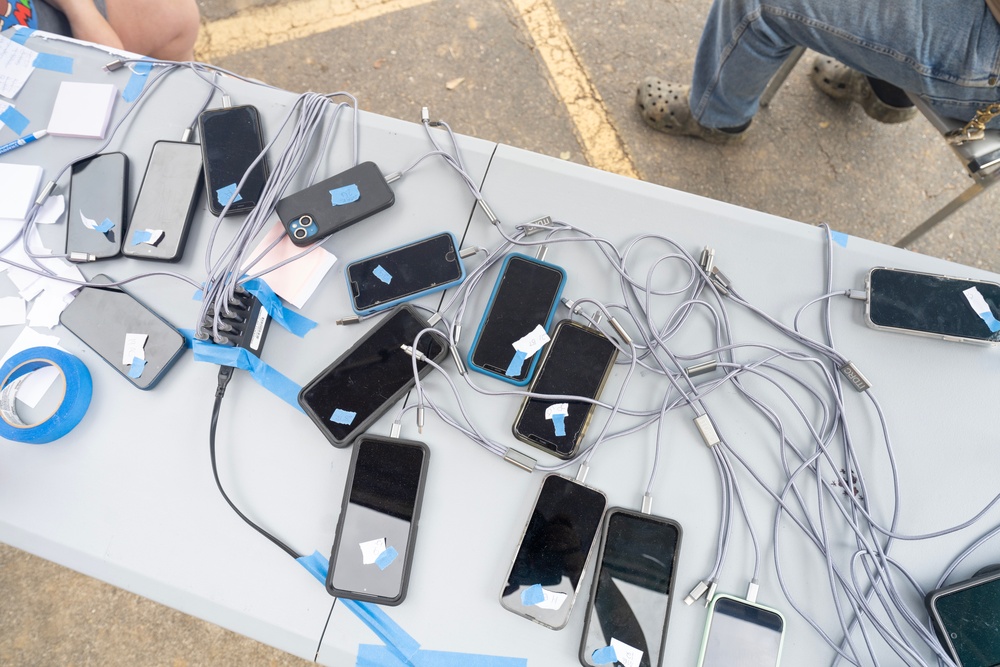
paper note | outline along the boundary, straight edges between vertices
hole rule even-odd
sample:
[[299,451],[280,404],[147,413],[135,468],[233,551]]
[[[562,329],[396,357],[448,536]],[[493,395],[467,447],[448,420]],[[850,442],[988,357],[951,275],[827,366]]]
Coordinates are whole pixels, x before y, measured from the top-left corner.
[[61,218],[65,210],[65,197],[62,195],[55,195],[47,198],[40,208],[35,218],[35,224],[49,225],[57,223]]
[[547,407],[545,411],[545,419],[552,420],[554,415],[568,416],[568,403],[557,403]]
[[536,606],[542,609],[553,610],[558,610],[562,605],[567,596],[565,593],[549,591],[544,589],[539,583],[521,591],[521,600],[523,605],[528,606]]
[[51,291],[44,291],[33,300],[28,317],[28,325],[35,327],[53,328],[59,323],[59,316],[68,304],[63,294]]
[[[264,280],[276,294],[295,307],[301,309],[334,264],[338,258],[321,247],[316,245],[304,256],[262,276]],[[255,249],[248,263],[241,268],[246,271],[256,274],[302,253],[304,249],[293,245],[285,232],[283,225],[279,222],[270,229]],[[262,259],[251,267],[249,265],[275,241],[279,242]]]
[[526,353],[527,358],[531,356],[545,345],[550,339],[545,330],[541,325],[537,325],[532,331],[512,344],[515,350]]
[[362,558],[363,564],[368,565],[375,564],[377,559],[386,549],[386,538],[382,537],[377,539],[359,543],[362,554]]
[[112,84],[85,83],[63,80],[58,91],[47,129],[49,134],[57,136],[66,136],[90,138],[103,138],[105,134],[117,94],[117,88]]
[[612,637],[610,644],[614,650],[617,661],[624,667],[640,667],[643,655],[642,651]]
[[87,217],[81,209],[80,214],[82,224],[88,229],[104,234],[114,228],[114,223],[109,218],[105,218],[100,222],[94,219]]
[[23,221],[36,197],[43,172],[41,166],[7,163],[0,163],[0,219],[15,221]]
[[0,326],[17,325],[23,325],[26,320],[26,304],[24,300],[19,297],[13,296],[0,298]]
[[5,37],[0,37],[0,95],[10,99],[16,96],[34,70],[32,64],[37,56],[36,52]]
[[980,317],[988,327],[993,334],[1000,330],[1000,323],[993,314],[989,305],[975,286],[963,290],[963,294],[972,308]]
[[122,357],[122,365],[130,365],[135,358],[141,359],[145,359],[144,352],[144,347],[148,339],[148,334],[126,333]]

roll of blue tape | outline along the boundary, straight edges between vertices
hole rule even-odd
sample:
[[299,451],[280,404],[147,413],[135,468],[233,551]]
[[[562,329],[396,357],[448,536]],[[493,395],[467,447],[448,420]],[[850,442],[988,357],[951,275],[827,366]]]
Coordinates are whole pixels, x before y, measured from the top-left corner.
[[[93,392],[92,379],[88,369],[80,359],[62,350],[51,347],[32,347],[15,354],[0,367],[0,437],[10,440],[32,444],[42,444],[51,442],[66,435],[81,421],[89,406]],[[51,415],[36,424],[25,424],[19,418],[14,407],[14,401],[17,389],[17,380],[45,366],[53,366],[59,369],[65,381],[65,390],[61,402]]]

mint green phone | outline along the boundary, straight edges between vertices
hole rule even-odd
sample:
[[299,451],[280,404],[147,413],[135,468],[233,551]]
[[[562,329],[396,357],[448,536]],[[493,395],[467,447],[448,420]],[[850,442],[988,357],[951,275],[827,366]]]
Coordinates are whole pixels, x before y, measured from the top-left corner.
[[731,595],[719,594],[711,603],[697,667],[731,667],[736,664],[742,667],[778,667],[782,648],[785,622],[781,612]]

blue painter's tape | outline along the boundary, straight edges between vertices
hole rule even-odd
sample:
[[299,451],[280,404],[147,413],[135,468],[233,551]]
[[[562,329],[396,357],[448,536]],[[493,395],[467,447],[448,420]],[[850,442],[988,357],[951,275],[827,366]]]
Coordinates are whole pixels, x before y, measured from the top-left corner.
[[544,600],[544,593],[541,584],[535,584],[526,589],[521,592],[521,601],[524,606],[533,606],[538,604]]
[[846,248],[848,244],[849,235],[841,232],[830,230],[830,235],[832,240],[839,245]]
[[21,26],[12,34],[11,41],[23,46],[31,36],[35,33],[34,29]]
[[137,99],[142,92],[147,80],[149,74],[152,69],[152,64],[147,62],[139,62],[132,65],[132,73],[122,93],[122,99],[126,102],[132,102]]
[[300,564],[325,586],[328,572],[329,560],[318,551],[314,551],[310,556],[303,556],[296,559]]
[[0,115],[0,121],[16,134],[19,135],[23,134],[30,122],[29,119],[22,114],[11,104]]
[[392,275],[385,269],[381,265],[377,265],[373,271],[373,274],[381,281],[386,284],[390,284],[392,280]]
[[[146,242],[150,241],[153,235],[147,230],[135,230],[132,237],[131,241],[131,245],[135,246]],[[201,292],[196,293],[201,297]]]
[[552,420],[554,428],[554,435],[561,437],[566,435],[565,426],[565,414],[552,414]]
[[105,218],[100,224],[93,228],[93,230],[100,233],[105,234],[109,231],[114,228],[114,224],[109,218]]
[[595,650],[592,654],[591,658],[594,663],[600,665],[613,663],[617,661],[617,656],[613,646],[606,646],[606,647]]
[[315,327],[317,323],[285,307],[278,297],[262,278],[256,278],[241,283],[242,287],[256,296],[270,316],[280,325],[297,336],[302,337]]
[[194,357],[196,361],[203,361],[220,365],[230,366],[248,371],[257,383],[299,411],[304,412],[296,399],[301,387],[279,372],[268,365],[244,348],[217,345],[206,341],[195,339],[193,343]]
[[132,361],[128,374],[129,378],[136,379],[140,378],[146,364],[146,360],[135,357]]
[[71,57],[46,53],[38,53],[32,64],[36,68],[59,72],[61,73],[72,74],[74,61]]
[[407,663],[402,662],[385,646],[366,644],[361,644],[359,648],[357,661],[354,667],[527,667],[527,659],[452,652],[432,651],[421,649],[416,652]]
[[419,643],[409,635],[384,612],[378,605],[342,598],[337,599],[366,625],[385,643],[386,647],[397,660],[403,665],[412,665],[411,659],[420,649]]
[[232,199],[235,203],[242,200],[241,195],[236,192],[237,184],[235,183],[220,188],[216,191],[218,203],[223,206],[227,205]]
[[193,348],[194,341],[196,340],[195,335],[195,331],[192,329],[177,329],[185,339],[185,345],[187,349]]
[[337,408],[334,411],[329,420],[339,424],[347,425],[351,425],[356,417],[356,412],[348,411]]
[[982,313],[979,313],[979,315],[983,320],[989,328],[992,333],[995,333],[1000,330],[1000,323],[991,312],[986,312]]
[[62,402],[48,418],[38,424],[26,426],[13,426],[0,418],[0,437],[12,441],[33,444],[44,444],[55,440],[67,434],[82,420],[90,404],[93,392],[91,373],[80,359],[58,348],[39,346],[21,351],[9,358],[0,368],[0,390],[21,377],[46,366],[56,366],[60,368],[65,379],[65,387]]
[[517,350],[514,355],[505,372],[505,375],[509,377],[516,377],[521,373],[524,362],[528,356],[523,351]]
[[329,191],[331,196],[331,202],[332,206],[339,206],[355,202],[360,199],[360,192],[357,185],[351,184],[346,186],[340,187]]
[[391,565],[395,561],[398,556],[397,550],[394,547],[390,546],[376,558],[375,563],[382,572]]

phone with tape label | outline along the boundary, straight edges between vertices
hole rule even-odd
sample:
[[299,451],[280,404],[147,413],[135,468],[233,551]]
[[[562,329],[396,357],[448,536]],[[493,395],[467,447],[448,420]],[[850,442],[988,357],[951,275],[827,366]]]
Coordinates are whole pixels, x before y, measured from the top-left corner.
[[940,338],[951,341],[995,345],[1000,339],[1000,284],[987,281],[966,279],[884,267],[870,269],[866,281],[866,324],[876,329]]
[[118,256],[121,250],[123,234],[127,223],[127,202],[129,163],[126,155],[119,152],[101,154],[73,163],[71,171],[66,233],[66,252],[90,254],[95,259],[104,259]]
[[719,594],[711,602],[702,644],[698,667],[731,667],[736,664],[745,667],[779,667],[783,643],[785,622],[781,612],[734,596]]
[[398,303],[443,290],[463,282],[466,271],[459,255],[456,238],[449,231],[352,262],[346,267],[345,272],[354,311],[361,316],[390,308]]
[[535,349],[529,348],[528,352],[516,349],[514,345],[530,336],[537,326],[547,331],[555,314],[566,278],[565,271],[560,267],[517,253],[512,253],[505,259],[468,355],[469,366],[477,371],[519,386],[524,386],[530,381],[540,356]]
[[607,503],[605,495],[597,490],[556,474],[549,474],[543,481],[530,516],[527,522],[500,597],[501,605],[508,610],[551,629],[562,629],[567,623],[585,573],[587,561],[595,543]]
[[[259,201],[269,174],[266,156],[262,155],[264,146],[262,128],[258,110],[251,104],[203,111],[199,117],[199,133],[203,158],[206,193],[210,212],[216,216],[220,215],[228,202],[232,201],[226,215],[249,213]],[[246,180],[237,194],[236,188],[249,169]]]
[[430,455],[430,449],[423,443],[395,438],[365,434],[355,442],[326,582],[328,592],[333,596],[393,606],[400,604],[405,598],[416,538],[418,522]]
[[128,227],[123,240],[122,254],[133,258],[175,262],[181,259],[202,186],[203,159],[200,144],[161,140],[154,143]]
[[581,664],[588,667],[614,662],[642,667],[660,667],[663,662],[668,622],[681,539],[681,527],[672,520],[621,508],[608,510],[604,523],[595,576],[587,609],[580,651]]
[[113,282],[107,275],[99,274],[89,281],[96,286],[83,288],[68,307],[60,314],[60,322],[136,388],[147,390],[155,386],[186,349],[186,340],[175,327],[121,287],[98,287]]
[[[529,389],[530,393],[598,398],[614,366],[618,351],[615,345],[599,330],[568,320],[562,320],[557,325]],[[570,459],[575,455],[595,411],[595,404],[579,400],[549,399],[526,397],[523,401],[512,428],[514,436],[521,441],[539,448],[563,459]]]

